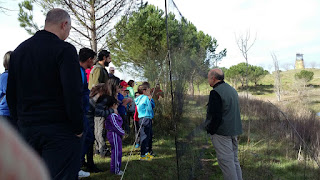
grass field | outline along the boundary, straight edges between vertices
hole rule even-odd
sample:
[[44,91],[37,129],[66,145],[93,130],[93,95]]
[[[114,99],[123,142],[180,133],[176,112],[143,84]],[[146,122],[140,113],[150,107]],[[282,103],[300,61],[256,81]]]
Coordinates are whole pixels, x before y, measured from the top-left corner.
[[[123,149],[122,170],[123,170],[129,157],[130,159],[125,173],[124,178],[129,180],[152,179],[166,180],[187,179],[209,180],[223,179],[221,170],[219,168],[213,147],[210,138],[199,126],[203,122],[206,112],[206,103],[211,89],[205,82],[199,86],[200,92],[195,88],[195,96],[187,98],[184,102],[184,109],[183,118],[177,122],[177,141],[175,142],[174,132],[163,131],[168,125],[165,118],[154,121],[155,128],[153,148],[156,154],[155,158],[151,162],[140,161],[139,149],[133,149],[133,155],[129,156],[131,149],[132,151],[133,133],[123,141]],[[278,124],[267,123],[255,116],[248,116],[242,115],[243,129],[243,133],[239,138],[239,158],[243,173],[243,178],[247,180],[266,179],[283,179],[287,180],[304,179],[320,179],[320,173],[319,169],[309,157],[301,151],[297,145],[290,140],[289,136],[280,136],[282,123],[278,121]],[[293,70],[281,72],[281,78],[283,90],[282,100],[278,105],[293,106],[300,106],[311,110],[315,112],[320,112],[320,69],[306,69],[314,72],[314,79],[309,83],[307,95],[302,96],[298,96],[294,89],[295,85],[294,75],[299,70]],[[272,74],[269,74],[260,81],[257,86],[250,84],[249,89],[250,97],[267,101],[276,102],[276,98],[273,85],[274,78]],[[100,173],[92,173],[90,177],[82,179],[92,180],[109,179],[120,179],[120,176],[114,175],[109,172],[110,166],[110,157],[102,158],[95,156],[94,159],[98,167],[105,171]],[[245,94],[244,89],[238,88],[240,96]],[[248,136],[249,121],[250,123],[250,143],[248,143]]]
[[[129,180],[144,179],[174,180],[178,179],[190,179],[207,180],[223,179],[221,170],[219,168],[213,147],[210,138],[199,126],[205,117],[207,96],[195,96],[193,99],[186,99],[183,117],[178,123],[177,136],[177,145],[173,133],[163,133],[162,129],[154,129],[154,144],[153,149],[157,155],[151,162],[139,161],[139,149],[134,149],[133,154],[130,159],[124,178]],[[243,178],[251,180],[262,179],[284,179],[288,180],[303,179],[316,179],[320,177],[319,171],[312,162],[299,159],[298,150],[296,146],[286,138],[279,138],[275,129],[267,124],[262,130],[259,118],[243,116],[243,135],[239,136],[239,158],[243,173]],[[113,175],[109,172],[110,166],[110,156],[103,159],[95,155],[95,161],[100,169],[106,171],[101,173],[92,173],[90,177],[82,179],[96,180],[101,179],[120,179],[120,176]],[[123,145],[123,152],[122,171],[128,159],[133,140],[132,135],[124,140]],[[251,123],[250,144],[247,143],[248,136],[247,132],[249,119]],[[163,123],[164,120],[155,120],[155,123]]]

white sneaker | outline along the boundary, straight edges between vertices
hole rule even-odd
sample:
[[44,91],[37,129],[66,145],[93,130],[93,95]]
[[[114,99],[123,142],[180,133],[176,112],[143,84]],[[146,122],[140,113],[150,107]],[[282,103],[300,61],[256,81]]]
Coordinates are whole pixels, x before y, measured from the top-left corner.
[[90,173],[88,172],[86,172],[82,170],[81,169],[78,173],[78,177],[80,178],[85,177],[89,177],[90,175]]
[[120,170],[116,175],[118,175],[122,176],[124,173],[124,172]]

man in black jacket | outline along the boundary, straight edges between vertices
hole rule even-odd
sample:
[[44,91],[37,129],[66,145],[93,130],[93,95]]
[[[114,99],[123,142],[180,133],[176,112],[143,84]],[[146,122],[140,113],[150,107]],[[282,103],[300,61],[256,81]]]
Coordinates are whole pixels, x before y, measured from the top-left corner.
[[25,139],[39,154],[43,159],[46,164],[52,179],[67,180],[77,179],[80,163],[80,139],[83,129],[83,115],[81,95],[81,88],[82,84],[77,52],[74,46],[64,41],[69,35],[71,27],[71,20],[69,14],[65,11],[61,9],[54,9],[49,11],[46,17],[44,30],[39,31],[32,37],[20,44],[14,51],[11,56],[10,67],[7,90],[7,99],[9,108],[13,118],[17,121],[21,132]]

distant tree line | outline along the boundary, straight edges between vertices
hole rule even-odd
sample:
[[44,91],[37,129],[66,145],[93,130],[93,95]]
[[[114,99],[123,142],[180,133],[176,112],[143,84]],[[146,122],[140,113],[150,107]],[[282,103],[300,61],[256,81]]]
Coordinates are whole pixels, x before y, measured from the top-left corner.
[[[232,66],[228,69],[226,68],[222,68],[225,74],[225,79],[231,83],[232,85],[236,87],[239,82],[241,85],[241,87],[244,87],[246,83],[246,76],[247,64],[243,62],[236,65]],[[261,67],[248,64],[248,72],[247,77],[249,82],[254,83],[252,84],[257,85],[259,81],[260,80],[268,74],[269,74],[269,72]]]

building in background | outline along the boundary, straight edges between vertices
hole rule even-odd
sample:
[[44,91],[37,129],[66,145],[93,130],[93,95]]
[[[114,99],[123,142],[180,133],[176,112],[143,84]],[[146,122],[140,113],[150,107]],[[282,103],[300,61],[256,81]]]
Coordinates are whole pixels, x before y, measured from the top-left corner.
[[305,69],[303,57],[303,54],[299,53],[296,54],[295,69]]

